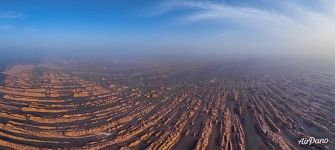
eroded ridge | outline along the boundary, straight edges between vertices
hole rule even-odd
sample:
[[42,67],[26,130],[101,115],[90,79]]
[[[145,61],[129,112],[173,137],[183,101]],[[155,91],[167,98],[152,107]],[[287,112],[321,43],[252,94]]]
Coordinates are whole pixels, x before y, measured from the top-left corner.
[[[266,68],[259,69],[253,66],[207,65],[197,65],[184,70],[184,66],[170,67],[139,65],[133,65],[126,67],[107,67],[103,66],[87,67],[80,65],[47,65],[15,65],[4,72],[6,78],[0,87],[0,149],[53,149],[57,148],[66,149],[165,149],[224,149],[228,150],[263,149],[332,149],[334,145],[334,114],[335,82],[335,73],[319,73],[296,71],[270,70]],[[298,145],[298,140],[303,137],[314,137],[329,138],[329,144],[304,146]]]

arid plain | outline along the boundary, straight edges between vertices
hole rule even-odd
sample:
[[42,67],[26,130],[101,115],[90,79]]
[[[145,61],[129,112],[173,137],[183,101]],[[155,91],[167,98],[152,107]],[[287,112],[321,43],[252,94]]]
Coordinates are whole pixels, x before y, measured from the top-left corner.
[[[250,62],[242,63],[231,62],[209,63],[132,63],[101,65],[66,61],[61,63],[17,64],[8,67],[4,70],[0,88],[0,149],[122,149],[146,149],[150,150],[167,149],[206,149],[210,150],[219,149],[233,150],[256,149],[334,149],[335,135],[335,71],[316,71],[278,65],[268,65]],[[328,138],[329,142],[325,144],[298,145],[298,141],[305,137]]]

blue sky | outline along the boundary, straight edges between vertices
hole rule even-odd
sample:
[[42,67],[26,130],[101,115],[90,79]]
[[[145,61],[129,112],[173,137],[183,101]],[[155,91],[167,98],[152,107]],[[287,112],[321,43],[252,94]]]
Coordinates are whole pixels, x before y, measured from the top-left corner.
[[335,2],[331,0],[214,0],[177,0],[66,0],[0,0],[0,51],[13,50],[18,51],[58,53],[63,52],[75,53],[79,52],[86,53],[124,53],[147,54],[164,54],[177,53],[189,54],[193,53],[224,54],[230,53],[243,54],[274,54],[278,53],[295,54],[334,54],[335,42]]

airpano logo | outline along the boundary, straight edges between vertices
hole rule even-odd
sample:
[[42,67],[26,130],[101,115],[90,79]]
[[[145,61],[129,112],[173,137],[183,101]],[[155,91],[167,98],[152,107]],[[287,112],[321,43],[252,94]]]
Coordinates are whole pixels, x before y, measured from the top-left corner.
[[303,138],[298,141],[298,145],[304,145],[319,144],[325,144],[329,142],[329,139],[327,138],[321,139],[317,139],[313,137],[308,137],[310,138]]

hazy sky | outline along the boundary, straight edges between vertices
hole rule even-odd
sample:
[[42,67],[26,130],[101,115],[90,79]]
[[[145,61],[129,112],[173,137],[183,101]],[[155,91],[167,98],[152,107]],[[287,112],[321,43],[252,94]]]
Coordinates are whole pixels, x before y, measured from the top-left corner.
[[228,54],[279,54],[320,55],[335,56],[335,0],[329,0],[216,0],[210,1],[182,0],[60,0],[0,0],[0,50],[4,54],[22,52],[27,54],[42,53],[56,54],[65,52],[70,53],[99,53],[126,54],[130,53],[143,55],[150,54]]

